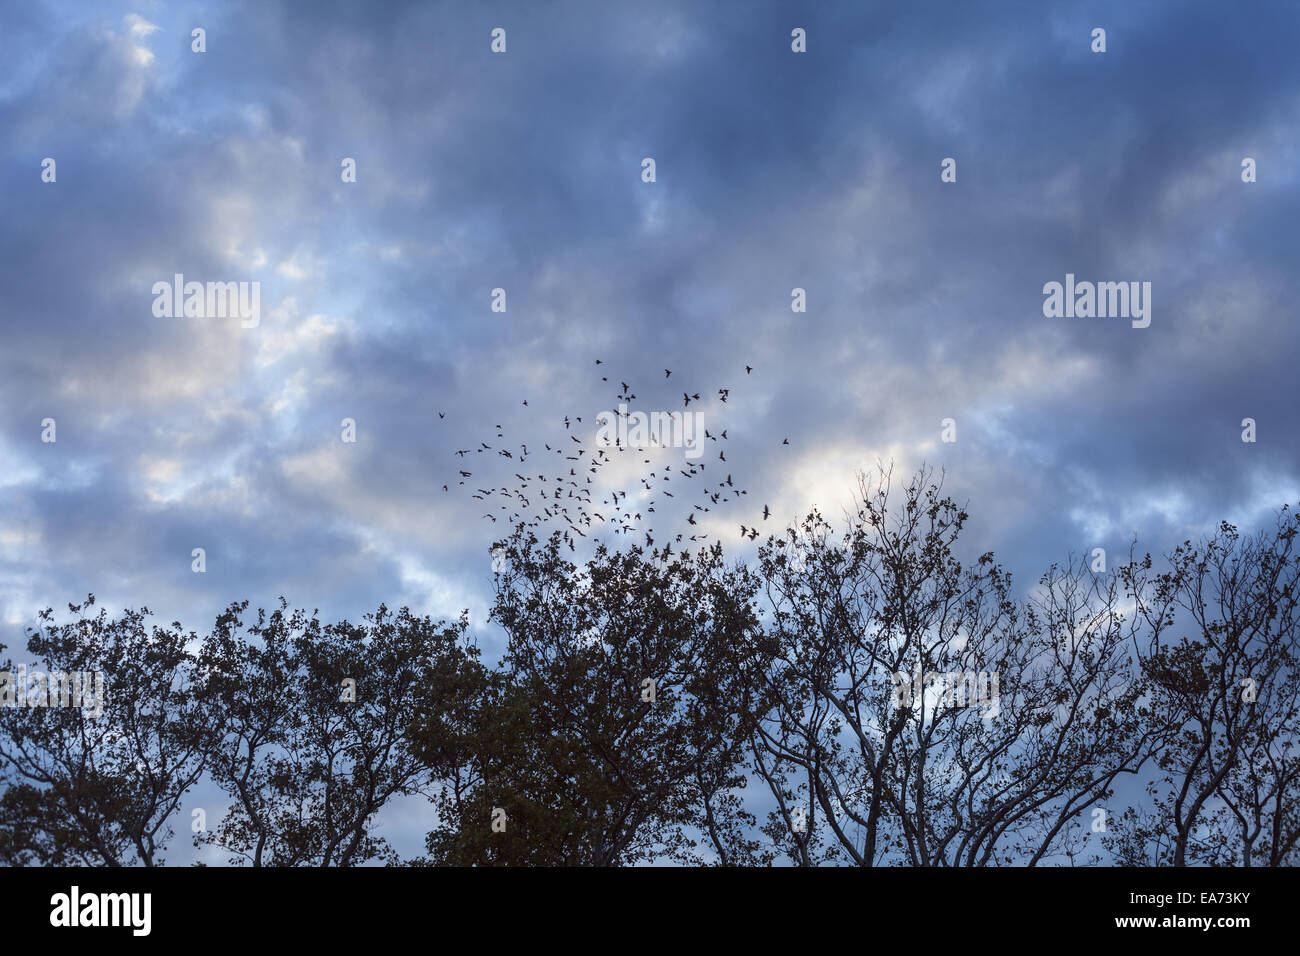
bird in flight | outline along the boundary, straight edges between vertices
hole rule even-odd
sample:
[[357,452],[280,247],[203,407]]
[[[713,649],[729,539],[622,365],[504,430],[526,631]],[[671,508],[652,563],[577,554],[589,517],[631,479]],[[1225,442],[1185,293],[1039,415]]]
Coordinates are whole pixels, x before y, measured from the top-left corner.
[[[563,521],[568,527],[563,538],[574,550],[574,536],[585,538],[596,520],[604,523],[615,534],[645,534],[645,548],[654,548],[656,528],[641,525],[644,516],[656,514],[656,489],[652,481],[670,482],[671,464],[657,465],[651,457],[640,458],[641,464],[652,469],[636,476],[647,499],[640,510],[629,506],[627,491],[610,491],[605,503],[613,506],[614,512],[607,517],[591,509],[598,474],[615,459],[602,448],[588,456],[581,430],[574,431],[584,418],[563,414],[561,421],[576,449],[568,456],[563,448],[544,443],[545,451],[570,463],[581,464],[591,474],[579,476],[572,467],[566,479],[562,471],[530,477],[515,471],[513,479],[518,485],[477,490],[472,499],[483,501],[498,493],[519,502],[517,509],[532,509],[530,497],[542,497],[541,513],[531,515],[501,503],[500,509],[511,523],[523,517],[530,528],[549,521]],[[749,493],[730,474],[714,488],[700,487],[714,510]],[[526,444],[518,445],[521,453],[517,457],[506,447],[498,449],[480,440],[478,449],[452,449],[458,457],[493,450],[498,456],[523,462],[530,452]],[[611,374],[600,376],[602,383],[612,380],[620,385],[619,401],[635,400],[629,383]],[[679,479],[703,478],[705,463],[691,463],[678,471]],[[698,528],[698,516],[693,512],[711,513],[711,508],[701,504],[687,507],[687,525]],[[679,545],[688,537],[690,542],[707,541],[709,534],[663,534]],[[704,430],[704,437],[715,443],[729,439],[728,430]],[[638,443],[626,439],[614,441],[618,452],[640,450]],[[682,392],[685,407],[702,401],[700,392]],[[723,405],[728,408],[731,388],[724,386],[715,389]],[[754,541],[759,535],[756,528],[741,525],[741,535]],[[652,435],[646,441],[646,447],[664,448],[669,446]],[[665,561],[671,553],[667,541],[659,553]],[[496,436],[504,444],[503,425],[495,426]],[[465,469],[459,475],[466,480],[474,474]],[[725,451],[719,450],[718,461],[727,462]],[[770,519],[770,506],[764,506],[764,520]],[[663,489],[663,497],[673,500],[674,494]],[[666,381],[674,370],[664,367]],[[489,512],[483,516],[495,522],[496,516]],[[745,365],[746,375],[752,374],[753,366]],[[446,410],[437,412],[441,420],[446,418]],[[594,359],[596,366],[607,364],[604,360]],[[528,408],[530,403],[523,399],[520,406]]]

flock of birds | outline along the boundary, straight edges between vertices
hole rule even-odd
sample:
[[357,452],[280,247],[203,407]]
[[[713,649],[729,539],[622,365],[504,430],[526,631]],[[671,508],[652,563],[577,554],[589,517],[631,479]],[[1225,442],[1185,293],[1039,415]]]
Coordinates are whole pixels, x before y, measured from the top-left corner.
[[[654,452],[667,447],[652,435],[647,443],[630,444],[616,437],[612,444],[586,440],[583,417],[564,415],[555,443],[543,442],[541,452],[525,443],[506,445],[503,425],[495,425],[495,443],[479,440],[477,448],[457,448],[456,475],[441,486],[447,494],[462,490],[488,509],[482,518],[495,523],[502,517],[511,526],[559,528],[571,551],[576,551],[576,537],[598,542],[600,532],[645,538],[645,548],[666,561],[672,554],[672,545],[707,542],[709,535],[698,528],[697,515],[713,514],[748,495],[748,490],[737,486],[726,462],[727,429],[704,429],[699,444],[717,452],[715,461],[656,462]],[[658,548],[652,523],[661,496],[690,506],[682,532],[663,536]],[[602,473],[618,462],[639,458],[635,498],[625,489],[607,489]],[[615,402],[622,405],[637,399],[627,382],[622,382]],[[683,391],[683,409],[702,402],[700,392]],[[760,534],[756,527],[740,524],[740,539],[754,540]],[[720,403],[727,403],[732,389],[717,388]],[[506,472],[486,488],[483,475]],[[597,373],[608,370],[602,359],[595,359]],[[770,507],[762,506],[762,521],[771,517]],[[706,479],[706,464],[715,464]],[[665,380],[671,378],[672,370],[664,369]],[[627,416],[626,407],[614,414]],[[746,365],[746,377],[755,370]]]

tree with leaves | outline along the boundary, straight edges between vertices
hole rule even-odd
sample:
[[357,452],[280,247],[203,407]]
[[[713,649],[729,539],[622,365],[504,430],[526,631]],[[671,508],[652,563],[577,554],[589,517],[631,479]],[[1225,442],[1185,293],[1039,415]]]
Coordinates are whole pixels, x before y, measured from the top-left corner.
[[509,865],[622,865],[659,859],[734,864],[764,860],[758,841],[745,833],[743,750],[746,728],[735,659],[756,625],[751,605],[755,582],[743,569],[726,569],[719,548],[682,556],[633,548],[620,554],[601,546],[583,568],[564,559],[558,535],[543,543],[521,530],[502,545],[507,567],[499,579],[492,617],[504,627],[508,642],[501,669],[484,683],[473,731],[475,786],[443,802],[440,824],[428,837],[434,862]]
[[[197,637],[184,634],[180,624],[150,628],[148,607],[111,618],[103,608],[95,615],[93,594],[80,605],[68,605],[72,621],[57,624],[52,608],[41,612],[39,629],[29,630],[27,652],[42,674],[101,674],[105,697],[94,706],[8,706],[0,708],[0,770],[9,784],[0,800],[0,859],[11,864],[124,866],[162,864],[164,846],[172,833],[169,821],[205,769],[207,752],[202,714],[190,691],[194,662],[185,647]],[[0,669],[13,675],[17,665],[7,659]]]
[[352,866],[375,860],[397,863],[397,853],[374,833],[375,815],[395,797],[430,792],[434,766],[418,757],[408,730],[428,710],[444,703],[426,694],[437,681],[476,665],[478,650],[465,639],[466,620],[451,625],[412,615],[407,607],[395,614],[382,604],[361,623],[321,624],[316,612],[290,611],[285,600],[269,615],[259,609],[257,623],[242,631],[243,604],[228,607],[198,654],[196,694],[210,729],[210,775],[233,800],[218,826],[194,839],[230,852],[232,862],[261,866]]

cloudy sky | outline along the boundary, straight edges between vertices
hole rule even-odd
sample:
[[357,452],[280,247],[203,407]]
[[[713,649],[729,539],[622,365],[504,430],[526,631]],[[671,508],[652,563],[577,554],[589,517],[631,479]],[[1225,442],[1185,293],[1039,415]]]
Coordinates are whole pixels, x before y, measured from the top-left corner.
[[[972,549],[995,551],[1025,585],[1049,562],[1096,548],[1161,550],[1227,519],[1251,526],[1300,496],[1300,446],[1295,431],[1300,182],[1300,17],[1293,3],[858,3],[534,3],[36,3],[9,6],[0,36],[0,326],[0,617],[11,647],[38,610],[94,594],[109,609],[142,605],[201,631],[230,600],[318,607],[327,618],[356,617],[381,601],[448,618],[465,609],[490,656],[501,637],[484,619],[492,580],[488,546],[505,532],[458,485],[456,449],[565,442],[564,416],[583,417],[586,440],[627,381],[642,410],[678,410],[686,388],[711,432],[728,429],[727,465],[751,494],[702,523],[742,557],[736,525],[789,520],[812,505],[838,515],[859,471],[881,460],[947,469],[947,490],[970,504]],[[1151,282],[1151,322],[1043,316],[1044,283],[1081,280]],[[261,319],[156,317],[152,287],[179,272],[188,280],[260,282]],[[473,463],[488,486],[504,483],[515,467],[487,453]],[[791,289],[806,289],[807,312],[791,311]],[[807,53],[791,51],[793,28],[807,30]],[[507,311],[491,311],[492,289],[507,290]],[[1242,442],[1242,419],[1256,419],[1257,442]],[[607,468],[601,492],[633,475]],[[206,550],[206,573],[191,571],[193,548]],[[1257,182],[1242,182],[1243,158],[1256,160]],[[943,159],[956,159],[956,182],[941,182]],[[341,441],[342,419],[356,421],[356,443]],[[192,52],[193,28],[206,30],[206,53]],[[674,525],[674,511],[659,503],[657,528]],[[506,30],[506,53],[489,48],[496,27]],[[1095,27],[1106,29],[1106,52],[1091,51]],[[342,179],[342,159],[356,160],[356,183]],[[940,440],[943,419],[955,421],[956,442]]]

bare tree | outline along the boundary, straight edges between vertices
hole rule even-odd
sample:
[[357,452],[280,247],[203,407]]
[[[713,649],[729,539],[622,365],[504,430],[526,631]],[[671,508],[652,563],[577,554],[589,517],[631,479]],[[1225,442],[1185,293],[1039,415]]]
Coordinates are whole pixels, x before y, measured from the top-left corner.
[[891,474],[883,467],[874,485],[862,478],[860,500],[841,541],[817,513],[759,552],[770,605],[771,664],[761,673],[772,709],[761,716],[753,738],[755,766],[778,803],[767,829],[801,865],[838,860],[855,864],[970,865],[1042,861],[1067,838],[1066,827],[1090,804],[1108,795],[1117,776],[1138,771],[1159,741],[1142,723],[1133,678],[1136,672],[1114,580],[1102,585],[1082,565],[1048,572],[1036,601],[1025,606],[1012,599],[1010,578],[987,552],[965,567],[954,553],[967,513],[943,494],[931,471],[923,469],[901,489],[902,502],[890,507]]
[[1175,729],[1157,761],[1162,774],[1146,788],[1158,814],[1154,821],[1130,813],[1122,843],[1129,858],[1152,858],[1173,864],[1282,865],[1295,861],[1300,832],[1300,769],[1295,751],[1300,724],[1297,679],[1297,600],[1300,595],[1300,562],[1294,548],[1300,518],[1284,507],[1273,531],[1244,537],[1229,523],[1198,545],[1187,541],[1168,556],[1169,569],[1154,573],[1150,556],[1126,566],[1127,588],[1150,631],[1143,649],[1143,664],[1154,722]]

